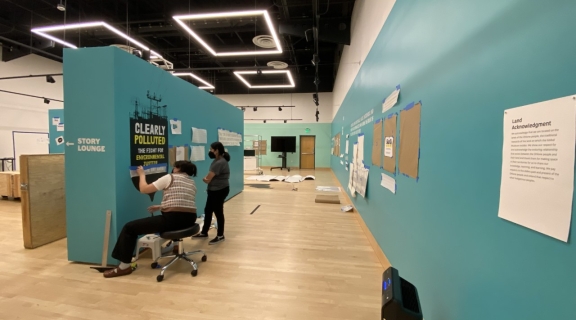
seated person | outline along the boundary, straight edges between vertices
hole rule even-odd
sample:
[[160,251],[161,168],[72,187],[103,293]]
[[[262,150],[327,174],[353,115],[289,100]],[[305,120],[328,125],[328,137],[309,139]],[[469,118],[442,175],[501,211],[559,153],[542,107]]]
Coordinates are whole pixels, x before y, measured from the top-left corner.
[[128,222],[122,229],[111,256],[120,261],[120,265],[115,268],[104,273],[104,278],[109,278],[127,275],[133,273],[130,265],[139,235],[159,233],[184,229],[192,227],[195,223],[197,218],[196,211],[195,197],[197,189],[193,180],[189,176],[196,176],[197,167],[189,161],[176,161],[172,174],[165,175],[151,184],[147,184],[143,166],[138,167],[137,171],[139,176],[139,191],[144,194],[149,194],[163,189],[163,198],[160,205],[153,205],[147,209],[151,213],[160,210],[162,214],[158,216],[153,216]]

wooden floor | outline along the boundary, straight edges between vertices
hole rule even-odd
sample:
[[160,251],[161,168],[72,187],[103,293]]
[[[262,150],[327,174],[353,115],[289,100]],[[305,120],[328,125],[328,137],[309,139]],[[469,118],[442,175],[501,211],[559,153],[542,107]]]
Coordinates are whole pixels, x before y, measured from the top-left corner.
[[[246,181],[245,191],[228,202],[225,207],[226,221],[226,242],[209,247],[206,240],[185,240],[186,249],[201,247],[207,251],[208,262],[199,262],[199,275],[193,279],[190,275],[190,265],[182,262],[167,270],[163,283],[156,283],[157,271],[148,267],[151,261],[148,255],[139,260],[139,268],[130,276],[106,279],[88,266],[67,261],[66,239],[31,250],[23,249],[20,202],[0,200],[0,319],[296,319],[300,320],[345,319],[378,319],[381,301],[380,281],[383,268],[355,217],[355,213],[342,213],[339,205],[314,203],[316,185],[337,185],[332,172],[319,170],[300,174],[315,174],[317,179],[296,184],[298,191],[293,191],[290,184],[281,182],[261,183]],[[249,213],[258,205],[262,205],[253,215]],[[343,192],[339,197],[345,201]]]

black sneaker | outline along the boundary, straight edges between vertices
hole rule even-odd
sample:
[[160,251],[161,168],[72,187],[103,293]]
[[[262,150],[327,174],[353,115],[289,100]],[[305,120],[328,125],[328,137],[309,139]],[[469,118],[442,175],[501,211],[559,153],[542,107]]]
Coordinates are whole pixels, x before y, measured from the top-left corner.
[[197,234],[192,236],[192,238],[207,238],[208,236],[208,234],[204,234],[201,232]]
[[220,242],[225,241],[225,237],[223,236],[218,236],[209,242],[209,246],[210,245],[216,244]]

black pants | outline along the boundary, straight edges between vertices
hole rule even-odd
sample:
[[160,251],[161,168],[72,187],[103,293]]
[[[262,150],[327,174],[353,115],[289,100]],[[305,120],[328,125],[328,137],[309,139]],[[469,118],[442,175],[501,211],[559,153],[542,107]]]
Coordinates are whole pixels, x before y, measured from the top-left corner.
[[147,234],[160,233],[167,231],[172,231],[184,229],[191,227],[195,224],[197,216],[196,213],[184,212],[167,212],[159,215],[131,221],[125,224],[119,236],[114,249],[112,253],[112,257],[124,263],[130,263],[137,244],[138,236]]
[[202,233],[207,235],[212,221],[212,213],[216,214],[217,224],[217,236],[224,236],[224,227],[225,223],[224,212],[224,203],[230,191],[229,187],[220,190],[214,191],[207,190],[208,195],[204,212],[205,216],[203,228]]

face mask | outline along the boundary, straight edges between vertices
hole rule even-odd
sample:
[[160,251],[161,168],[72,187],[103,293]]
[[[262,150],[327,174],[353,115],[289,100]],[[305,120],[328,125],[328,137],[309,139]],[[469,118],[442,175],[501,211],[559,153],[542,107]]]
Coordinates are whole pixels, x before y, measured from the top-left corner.
[[216,156],[215,156],[214,152],[210,151],[208,154],[208,155],[210,159],[215,159]]

